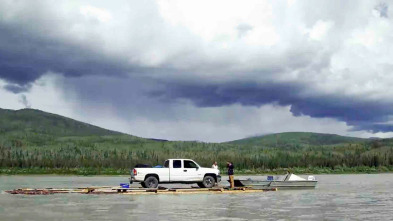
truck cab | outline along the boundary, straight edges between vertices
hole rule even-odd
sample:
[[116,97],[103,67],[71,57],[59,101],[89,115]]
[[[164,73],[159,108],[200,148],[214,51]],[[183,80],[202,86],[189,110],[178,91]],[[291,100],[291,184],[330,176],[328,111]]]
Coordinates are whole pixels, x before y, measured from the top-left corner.
[[202,167],[194,161],[190,159],[169,159],[164,162],[163,168],[133,168],[131,171],[131,175],[130,182],[141,182],[142,187],[151,188],[155,188],[161,183],[178,183],[191,184],[196,183],[200,187],[205,188],[209,188],[213,187],[216,183],[220,182],[221,178],[219,170],[210,168],[206,168]]

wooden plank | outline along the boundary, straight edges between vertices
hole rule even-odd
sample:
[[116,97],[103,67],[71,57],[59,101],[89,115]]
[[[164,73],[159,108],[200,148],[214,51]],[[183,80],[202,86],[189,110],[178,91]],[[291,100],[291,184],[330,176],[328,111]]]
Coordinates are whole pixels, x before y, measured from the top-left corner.
[[206,192],[210,190],[208,189],[203,189],[205,188],[197,189],[193,189],[189,188],[191,189],[175,189],[176,192],[190,192],[188,191],[193,192]]
[[12,191],[4,191],[11,194],[41,195],[67,193],[93,194],[131,194],[135,195],[140,194],[185,194],[208,193],[250,193],[270,191],[277,191],[277,188],[254,189],[250,188],[243,188],[232,188],[234,189],[226,188],[175,188],[171,189],[141,188],[120,188],[116,189],[110,188],[103,188],[99,189],[95,188],[88,188],[80,189],[82,188],[70,189],[32,189],[28,188],[11,190]]
[[[149,188],[128,188],[114,187],[110,187],[110,189],[115,190],[119,189],[124,190],[122,189],[133,190],[147,189]],[[102,188],[105,189],[107,188]]]
[[164,189],[166,190],[162,189],[161,190],[159,189],[158,188],[157,193],[169,192],[171,190],[168,189]]
[[112,188],[116,188],[112,186],[90,186],[86,187],[78,187],[74,189],[85,189],[89,188],[94,189],[101,189]]
[[224,188],[212,188],[208,190],[211,191],[216,191],[223,192],[224,190]]

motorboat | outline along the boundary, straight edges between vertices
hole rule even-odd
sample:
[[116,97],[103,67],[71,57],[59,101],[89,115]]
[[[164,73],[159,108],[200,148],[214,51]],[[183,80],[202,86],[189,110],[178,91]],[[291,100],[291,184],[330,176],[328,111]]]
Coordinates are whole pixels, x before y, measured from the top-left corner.
[[308,176],[307,179],[291,173],[289,173],[285,175],[271,176],[264,176],[264,178],[256,180],[250,179],[235,179],[234,181],[235,187],[242,187],[263,188],[268,188],[291,189],[316,188],[317,181],[314,176]]

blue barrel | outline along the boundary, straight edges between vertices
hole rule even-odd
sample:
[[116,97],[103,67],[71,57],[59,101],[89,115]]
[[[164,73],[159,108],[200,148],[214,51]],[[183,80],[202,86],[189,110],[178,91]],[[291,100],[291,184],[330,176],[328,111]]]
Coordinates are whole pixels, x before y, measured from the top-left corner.
[[120,183],[120,187],[123,188],[129,188],[129,184],[127,183]]

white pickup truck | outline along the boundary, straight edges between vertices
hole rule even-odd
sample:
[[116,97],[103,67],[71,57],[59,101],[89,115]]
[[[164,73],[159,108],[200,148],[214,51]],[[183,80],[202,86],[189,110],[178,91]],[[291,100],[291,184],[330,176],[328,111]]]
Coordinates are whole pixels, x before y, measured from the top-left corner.
[[196,183],[199,187],[204,188],[209,188],[213,187],[216,183],[220,182],[221,178],[219,170],[210,168],[204,168],[198,165],[195,161],[188,159],[169,159],[164,162],[164,166],[161,168],[135,168],[131,170],[131,174],[130,183],[137,182],[141,183],[142,187],[147,188],[157,188],[159,183],[180,183],[189,184]]

